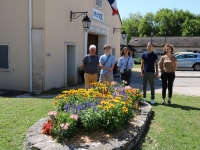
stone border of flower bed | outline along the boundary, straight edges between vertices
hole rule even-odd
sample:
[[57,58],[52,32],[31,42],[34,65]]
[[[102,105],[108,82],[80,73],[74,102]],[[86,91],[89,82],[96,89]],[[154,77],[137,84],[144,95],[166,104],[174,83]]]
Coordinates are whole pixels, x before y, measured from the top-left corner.
[[145,102],[140,110],[139,114],[135,117],[134,122],[134,128],[128,128],[128,130],[117,139],[113,139],[108,142],[105,143],[101,142],[95,142],[89,145],[83,145],[78,147],[74,147],[71,145],[63,145],[54,141],[47,136],[41,133],[43,124],[46,123],[49,118],[43,118],[36,122],[35,124],[30,127],[26,135],[26,140],[24,145],[24,149],[27,150],[81,150],[85,149],[94,150],[100,150],[104,149],[105,150],[129,150],[133,149],[138,142],[142,134],[151,115],[152,110],[152,106],[149,104]]

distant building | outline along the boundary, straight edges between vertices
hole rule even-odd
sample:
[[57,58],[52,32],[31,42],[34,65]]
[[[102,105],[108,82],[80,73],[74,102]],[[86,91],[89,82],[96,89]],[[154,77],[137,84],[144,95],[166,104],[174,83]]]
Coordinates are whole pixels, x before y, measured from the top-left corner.
[[132,37],[130,41],[129,40],[129,45],[130,45],[136,50],[135,53],[135,57],[137,58],[142,56],[143,52],[147,51],[147,49],[146,47],[148,42],[151,42],[152,39],[153,46],[154,44],[153,51],[157,53],[160,58],[164,53],[163,52],[163,45],[166,43],[171,44],[174,46],[175,50],[174,52],[195,51],[193,50],[200,51],[200,37],[151,37]]

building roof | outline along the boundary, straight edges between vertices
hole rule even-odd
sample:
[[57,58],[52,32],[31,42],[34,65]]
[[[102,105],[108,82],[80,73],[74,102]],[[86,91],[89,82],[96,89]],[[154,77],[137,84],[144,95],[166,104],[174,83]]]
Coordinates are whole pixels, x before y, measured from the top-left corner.
[[[173,46],[178,47],[200,47],[200,37],[157,37],[152,37],[152,43],[156,45],[157,46],[163,46],[163,45],[165,42],[165,38],[166,38],[166,43],[172,44]],[[132,37],[130,41],[129,40],[129,45],[131,45],[135,47],[141,47],[146,46],[148,42],[151,42],[151,37]]]

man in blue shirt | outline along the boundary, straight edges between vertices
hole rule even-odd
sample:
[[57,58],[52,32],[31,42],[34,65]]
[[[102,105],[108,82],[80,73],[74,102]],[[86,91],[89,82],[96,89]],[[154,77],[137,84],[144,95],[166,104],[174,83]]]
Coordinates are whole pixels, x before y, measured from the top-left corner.
[[110,54],[110,47],[107,43],[105,46],[104,44],[104,48],[105,54],[101,55],[99,61],[99,65],[101,69],[100,74],[99,82],[103,82],[102,83],[105,81],[112,82],[114,80],[113,77],[113,71],[114,67],[116,60],[115,62],[115,58],[114,56]]
[[85,58],[83,60],[82,68],[83,68],[85,72],[84,76],[85,82],[85,87],[87,90],[90,86],[90,83],[97,82],[98,75],[97,74],[97,70],[99,62],[99,57],[95,54],[96,52],[96,46],[94,45],[90,45],[89,50],[89,54],[85,56]]
[[146,88],[148,80],[149,80],[151,91],[151,104],[154,104],[155,94],[154,82],[154,78],[157,78],[158,76],[158,58],[157,54],[152,51],[152,43],[150,42],[148,42],[147,46],[147,50],[149,50],[142,55],[141,68],[141,76],[143,79],[143,100],[146,101]]

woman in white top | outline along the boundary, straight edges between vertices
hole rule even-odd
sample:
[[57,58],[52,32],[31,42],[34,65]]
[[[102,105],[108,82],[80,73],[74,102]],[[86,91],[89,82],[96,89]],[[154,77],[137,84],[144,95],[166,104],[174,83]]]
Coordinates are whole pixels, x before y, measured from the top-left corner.
[[132,71],[131,70],[134,65],[135,65],[134,62],[133,58],[130,55],[130,49],[127,47],[125,47],[122,49],[122,53],[120,58],[119,58],[117,66],[118,66],[120,70],[121,78],[122,82],[124,80],[128,83],[125,85],[130,85],[131,78],[132,74]]

